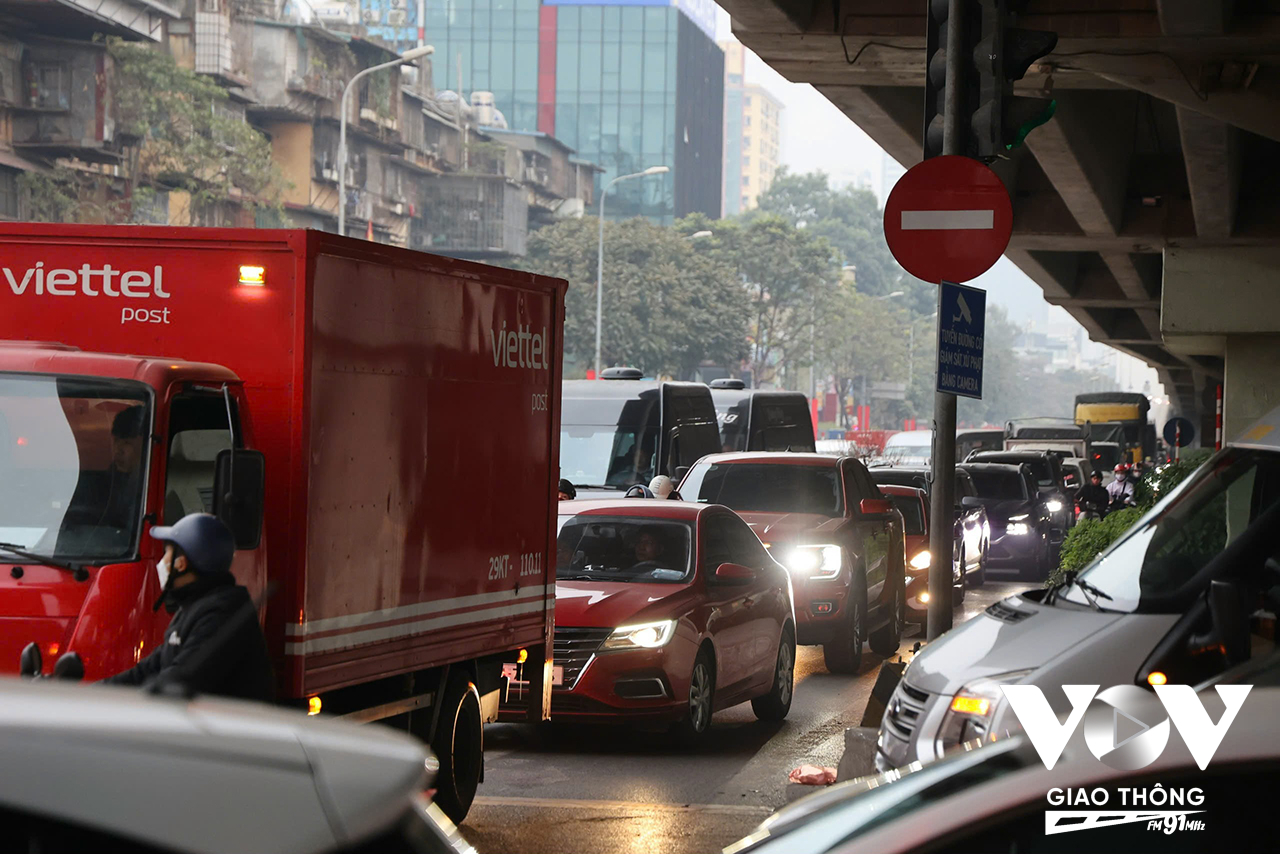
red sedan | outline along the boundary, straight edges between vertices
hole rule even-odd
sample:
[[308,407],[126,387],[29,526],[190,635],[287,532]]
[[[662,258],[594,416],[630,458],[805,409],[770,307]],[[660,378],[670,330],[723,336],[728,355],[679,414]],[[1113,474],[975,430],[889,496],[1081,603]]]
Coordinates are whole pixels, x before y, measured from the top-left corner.
[[790,580],[785,569],[774,561],[750,528],[727,507],[671,501],[640,500],[562,501],[559,516],[552,712],[553,719],[630,720],[673,725],[680,735],[693,740],[705,733],[714,712],[749,700],[760,720],[783,720],[791,706],[796,639]]

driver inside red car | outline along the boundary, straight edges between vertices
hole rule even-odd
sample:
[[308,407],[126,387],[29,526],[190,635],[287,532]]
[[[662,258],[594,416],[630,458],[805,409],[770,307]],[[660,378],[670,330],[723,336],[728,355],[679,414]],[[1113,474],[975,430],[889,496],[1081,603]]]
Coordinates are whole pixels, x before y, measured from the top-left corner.
[[636,563],[653,562],[659,560],[663,551],[661,540],[656,530],[651,527],[645,527],[639,534],[634,544]]

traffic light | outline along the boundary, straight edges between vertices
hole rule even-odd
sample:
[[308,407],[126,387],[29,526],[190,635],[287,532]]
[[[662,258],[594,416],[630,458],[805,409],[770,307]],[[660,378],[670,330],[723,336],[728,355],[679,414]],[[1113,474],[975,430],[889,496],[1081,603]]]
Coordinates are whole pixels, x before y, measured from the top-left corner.
[[1056,48],[1058,36],[1054,32],[1023,29],[1009,25],[1016,17],[1016,11],[1011,12],[1007,0],[980,0],[981,12],[980,38],[974,48],[973,59],[978,72],[978,98],[971,116],[971,131],[975,157],[990,159],[1020,146],[1029,132],[1048,121],[1054,114],[1057,102],[1048,98],[1037,98],[1013,95],[1013,82],[1023,78],[1032,64]]
[[1020,146],[1028,133],[1051,118],[1057,103],[1050,99],[1013,96],[1012,83],[1022,78],[1036,60],[1051,52],[1057,43],[1057,33],[1022,29],[1009,25],[1025,0],[1006,0],[962,0],[959,76],[957,80],[946,79],[949,0],[928,0],[927,57],[924,142],[924,158],[942,154],[949,86],[959,88],[950,100],[957,104],[958,153],[979,159],[990,160]]

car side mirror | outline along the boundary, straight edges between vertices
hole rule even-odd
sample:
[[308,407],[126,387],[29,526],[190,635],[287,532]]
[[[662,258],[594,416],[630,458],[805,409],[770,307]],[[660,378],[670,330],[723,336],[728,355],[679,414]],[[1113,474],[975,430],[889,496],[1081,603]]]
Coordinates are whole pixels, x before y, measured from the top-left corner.
[[1238,583],[1214,579],[1210,585],[1207,595],[1211,626],[1205,634],[1193,634],[1187,643],[1192,652],[1204,652],[1215,649],[1222,650],[1230,666],[1248,659],[1250,654],[1249,613],[1245,603],[1244,591]]
[[40,675],[42,671],[42,657],[38,644],[31,642],[24,647],[20,655],[20,675],[30,677]]
[[890,513],[893,508],[892,502],[887,499],[861,499],[859,506],[859,512],[864,515],[882,515]]
[[78,653],[70,652],[59,657],[54,666],[53,677],[57,679],[71,681],[82,681],[85,673],[83,663]]
[[217,456],[213,504],[214,514],[232,530],[237,550],[253,550],[260,544],[263,522],[265,467],[265,457],[260,451],[238,449],[221,451]]
[[966,496],[961,498],[960,506],[965,509],[975,509],[982,506],[982,502],[980,498],[975,496]]
[[723,563],[716,570],[714,576],[717,582],[728,584],[745,584],[754,581],[757,575],[757,571],[748,567],[733,563]]

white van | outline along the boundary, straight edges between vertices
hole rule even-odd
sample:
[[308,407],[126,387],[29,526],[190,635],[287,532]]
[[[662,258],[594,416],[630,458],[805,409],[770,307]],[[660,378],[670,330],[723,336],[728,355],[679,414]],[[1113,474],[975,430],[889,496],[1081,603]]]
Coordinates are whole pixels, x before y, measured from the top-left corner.
[[932,430],[924,429],[896,433],[887,439],[882,457],[878,461],[894,465],[912,467],[930,466],[932,447]]
[[1280,444],[1280,409],[1276,409],[1210,460],[1157,505],[1071,582],[1055,588],[1030,591],[1004,600],[925,647],[908,666],[888,703],[880,728],[876,764],[881,770],[930,761],[961,745],[998,740],[1020,729],[1000,690],[1006,684],[1037,684],[1057,714],[1071,711],[1062,685],[1198,684],[1240,662],[1275,651],[1275,614],[1280,608]]

